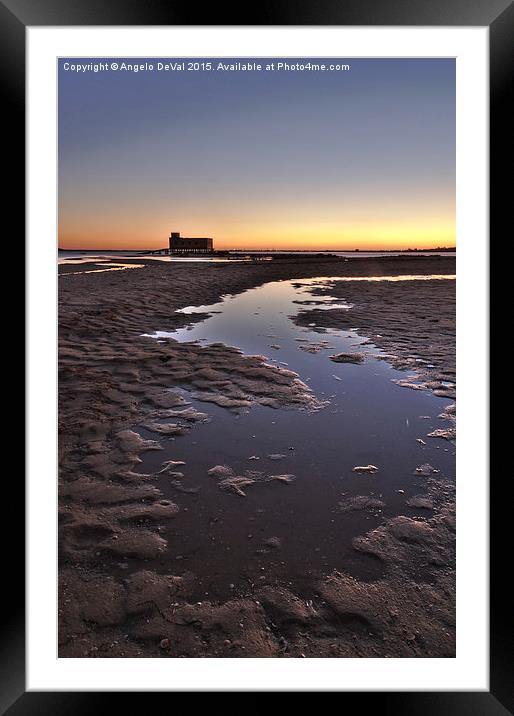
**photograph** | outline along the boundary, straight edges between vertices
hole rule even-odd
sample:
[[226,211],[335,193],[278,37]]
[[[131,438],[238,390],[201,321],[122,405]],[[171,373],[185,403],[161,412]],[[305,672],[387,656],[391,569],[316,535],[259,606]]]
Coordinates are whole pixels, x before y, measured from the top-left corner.
[[200,8],[157,0],[0,0],[0,88],[5,126],[5,220],[16,221],[16,230],[4,232],[24,271],[24,336],[24,477],[8,480],[3,619],[0,626],[0,716],[110,715],[114,700],[133,711],[141,700],[167,709],[176,693],[337,693],[346,709],[370,708],[401,716],[514,716],[510,607],[505,582],[505,546],[510,543],[510,504],[499,468],[501,434],[492,422],[501,391],[494,389],[494,331],[500,307],[494,290],[505,283],[497,247],[510,230],[510,118],[514,7],[512,0],[408,0],[346,0]]
[[456,659],[456,504],[456,395],[456,180],[456,57],[70,56],[57,57],[58,502],[58,655],[60,659],[203,658],[254,659]]

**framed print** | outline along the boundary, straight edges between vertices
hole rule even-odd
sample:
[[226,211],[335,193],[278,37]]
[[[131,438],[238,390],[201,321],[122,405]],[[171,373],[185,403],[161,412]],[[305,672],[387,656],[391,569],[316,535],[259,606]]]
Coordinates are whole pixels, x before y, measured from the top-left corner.
[[[108,692],[229,692],[336,691],[395,712],[504,714],[513,709],[499,558],[505,540],[506,502],[491,476],[489,434],[489,236],[499,232],[505,209],[506,90],[512,46],[512,7],[507,3],[443,4],[323,3],[315,8],[279,3],[240,18],[221,10],[198,17],[160,2],[96,5],[2,1],[2,79],[10,148],[9,205],[26,215],[27,323],[27,403],[26,556],[18,535],[7,531],[10,575],[2,643],[2,714],[105,711]],[[23,503],[19,482],[12,486],[17,506]]]

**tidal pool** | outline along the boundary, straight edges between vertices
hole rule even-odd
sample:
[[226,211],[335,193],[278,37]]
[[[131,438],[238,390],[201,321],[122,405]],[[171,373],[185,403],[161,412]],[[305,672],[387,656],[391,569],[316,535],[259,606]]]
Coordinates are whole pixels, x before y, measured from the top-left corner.
[[[342,570],[364,580],[379,578],[383,572],[382,562],[354,550],[351,539],[372,529],[387,519],[398,514],[429,517],[432,511],[405,505],[410,497],[426,492],[427,477],[415,473],[416,467],[428,463],[440,472],[434,477],[455,480],[455,443],[426,436],[435,429],[448,426],[439,416],[452,401],[426,392],[401,388],[392,381],[407,376],[376,357],[381,353],[354,332],[296,326],[289,317],[310,306],[343,307],[351,312],[351,305],[311,294],[313,287],[340,278],[274,282],[224,299],[215,305],[183,308],[184,313],[209,313],[208,318],[172,332],[162,326],[150,335],[159,340],[218,342],[239,348],[245,354],[267,356],[268,362],[296,372],[326,406],[314,412],[254,406],[248,413],[237,415],[210,403],[194,400],[186,390],[181,391],[192,406],[210,416],[184,436],[169,440],[141,428],[140,435],[159,441],[165,450],[145,453],[139,469],[142,473],[157,473],[165,460],[182,460],[183,486],[199,490],[190,494],[176,491],[165,474],[156,480],[164,495],[178,504],[181,510],[165,531],[170,546],[162,558],[162,568],[174,574],[190,571],[197,576],[196,598],[223,599],[233,593],[244,593],[249,586],[277,582],[291,584],[298,594],[312,595],[317,579],[334,570]],[[207,471],[215,465],[229,465],[239,476],[246,470],[258,470],[272,475],[291,474],[296,478],[291,484],[266,483],[248,487],[245,497],[222,491]],[[358,495],[376,497],[385,506],[342,513],[339,502]],[[365,351],[367,360],[359,364],[332,362],[330,354]],[[376,465],[379,471],[374,474],[355,473],[354,466]]]

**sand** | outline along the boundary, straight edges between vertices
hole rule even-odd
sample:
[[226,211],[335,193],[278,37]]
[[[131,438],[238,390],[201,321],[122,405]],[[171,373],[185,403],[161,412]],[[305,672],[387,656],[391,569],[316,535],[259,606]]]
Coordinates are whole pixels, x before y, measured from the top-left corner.
[[[299,325],[308,325],[314,322],[320,332],[327,327],[346,330],[354,328],[357,335],[365,336],[369,343],[383,350],[382,358],[398,369],[409,371],[405,379],[397,382],[401,387],[430,390],[436,395],[454,400],[456,388],[455,361],[455,281],[447,280],[424,281],[420,280],[395,282],[335,282],[329,286],[321,285],[312,291],[314,294],[334,296],[354,305],[351,310],[337,309],[326,310],[314,309],[301,311],[294,320]],[[331,360],[338,362],[356,362],[365,360],[365,353],[330,355]]]
[[[214,266],[136,261],[145,266],[131,270],[79,274],[64,266],[59,282],[59,649],[60,657],[192,657],[453,656],[454,650],[454,497],[451,487],[427,476],[427,493],[416,496],[419,507],[428,511],[427,518],[400,516],[355,539],[354,549],[372,556],[383,565],[383,578],[363,583],[342,572],[328,575],[313,586],[311,600],[294,593],[294,585],[273,584],[256,587],[223,603],[197,602],[191,599],[194,574],[163,574],[159,557],[168,549],[164,526],[174,519],[179,507],[159,491],[154,476],[135,472],[144,452],[162,450],[162,441],[185,434],[207,415],[193,410],[178,388],[185,387],[202,400],[239,413],[258,405],[310,411],[321,405],[302,378],[286,368],[269,366],[263,356],[247,356],[220,343],[208,346],[156,340],[142,335],[156,330],[172,330],[203,317],[174,312],[188,305],[210,305],[225,296],[272,280],[326,276],[358,276],[455,273],[455,260],[447,257],[329,260],[293,258],[266,262],[221,264]],[[350,312],[309,310],[297,318],[320,326],[353,327],[387,352],[391,364],[412,369],[412,381],[452,399],[455,392],[453,281],[410,283],[339,283],[331,293],[355,304]],[[211,476],[237,500],[267,481],[281,491],[295,476],[253,471],[237,476],[228,465],[224,473]],[[183,489],[180,461],[167,466],[175,490]],[[151,438],[141,438],[132,428],[144,424]],[[416,575],[421,565],[432,577],[420,583]],[[452,428],[446,434],[432,437],[453,439]],[[435,365],[429,372],[419,360]],[[454,407],[445,410],[453,418]]]

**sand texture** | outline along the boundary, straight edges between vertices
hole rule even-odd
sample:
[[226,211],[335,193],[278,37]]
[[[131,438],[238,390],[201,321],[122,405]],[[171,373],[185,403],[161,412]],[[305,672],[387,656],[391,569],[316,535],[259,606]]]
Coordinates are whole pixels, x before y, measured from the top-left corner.
[[[221,264],[214,266],[133,261],[144,267],[110,272],[77,273],[87,266],[63,266],[59,280],[59,656],[64,657],[439,657],[455,655],[454,489],[422,464],[427,490],[414,498],[414,506],[426,512],[424,517],[397,516],[353,540],[354,552],[370,556],[381,566],[381,579],[360,582],[343,571],[327,575],[312,586],[312,596],[296,593],[294,585],[258,582],[224,602],[194,599],[195,574],[180,569],[163,571],[163,555],[174,548],[167,538],[167,525],[172,524],[180,507],[159,488],[157,474],[138,473],[143,454],[162,451],[164,441],[178,439],[210,416],[192,407],[180,389],[203,401],[239,414],[259,406],[309,411],[319,410],[323,403],[296,373],[222,344],[181,343],[168,339],[162,342],[144,335],[157,329],[171,331],[205,316],[175,313],[186,305],[209,305],[228,295],[274,280],[316,277],[455,273],[455,260],[449,257],[330,260],[293,258],[266,262]],[[405,386],[426,389],[449,399],[445,417],[452,426],[426,439],[453,440],[455,412],[455,284],[451,280],[385,283],[340,283],[329,291],[353,305],[352,310],[320,310],[306,305],[295,320],[324,328],[356,328],[384,353],[384,359],[406,370]],[[203,477],[234,501],[263,489],[294,490],[298,482],[279,462],[285,455],[271,454],[268,466],[238,474],[229,465],[216,465]],[[168,479],[174,495],[195,490],[184,478],[182,461],[167,460],[158,473]],[[363,496],[340,504],[343,513],[381,511],[381,499]],[[280,550],[280,540],[270,535],[263,549]],[[365,361],[364,353],[338,360]]]

